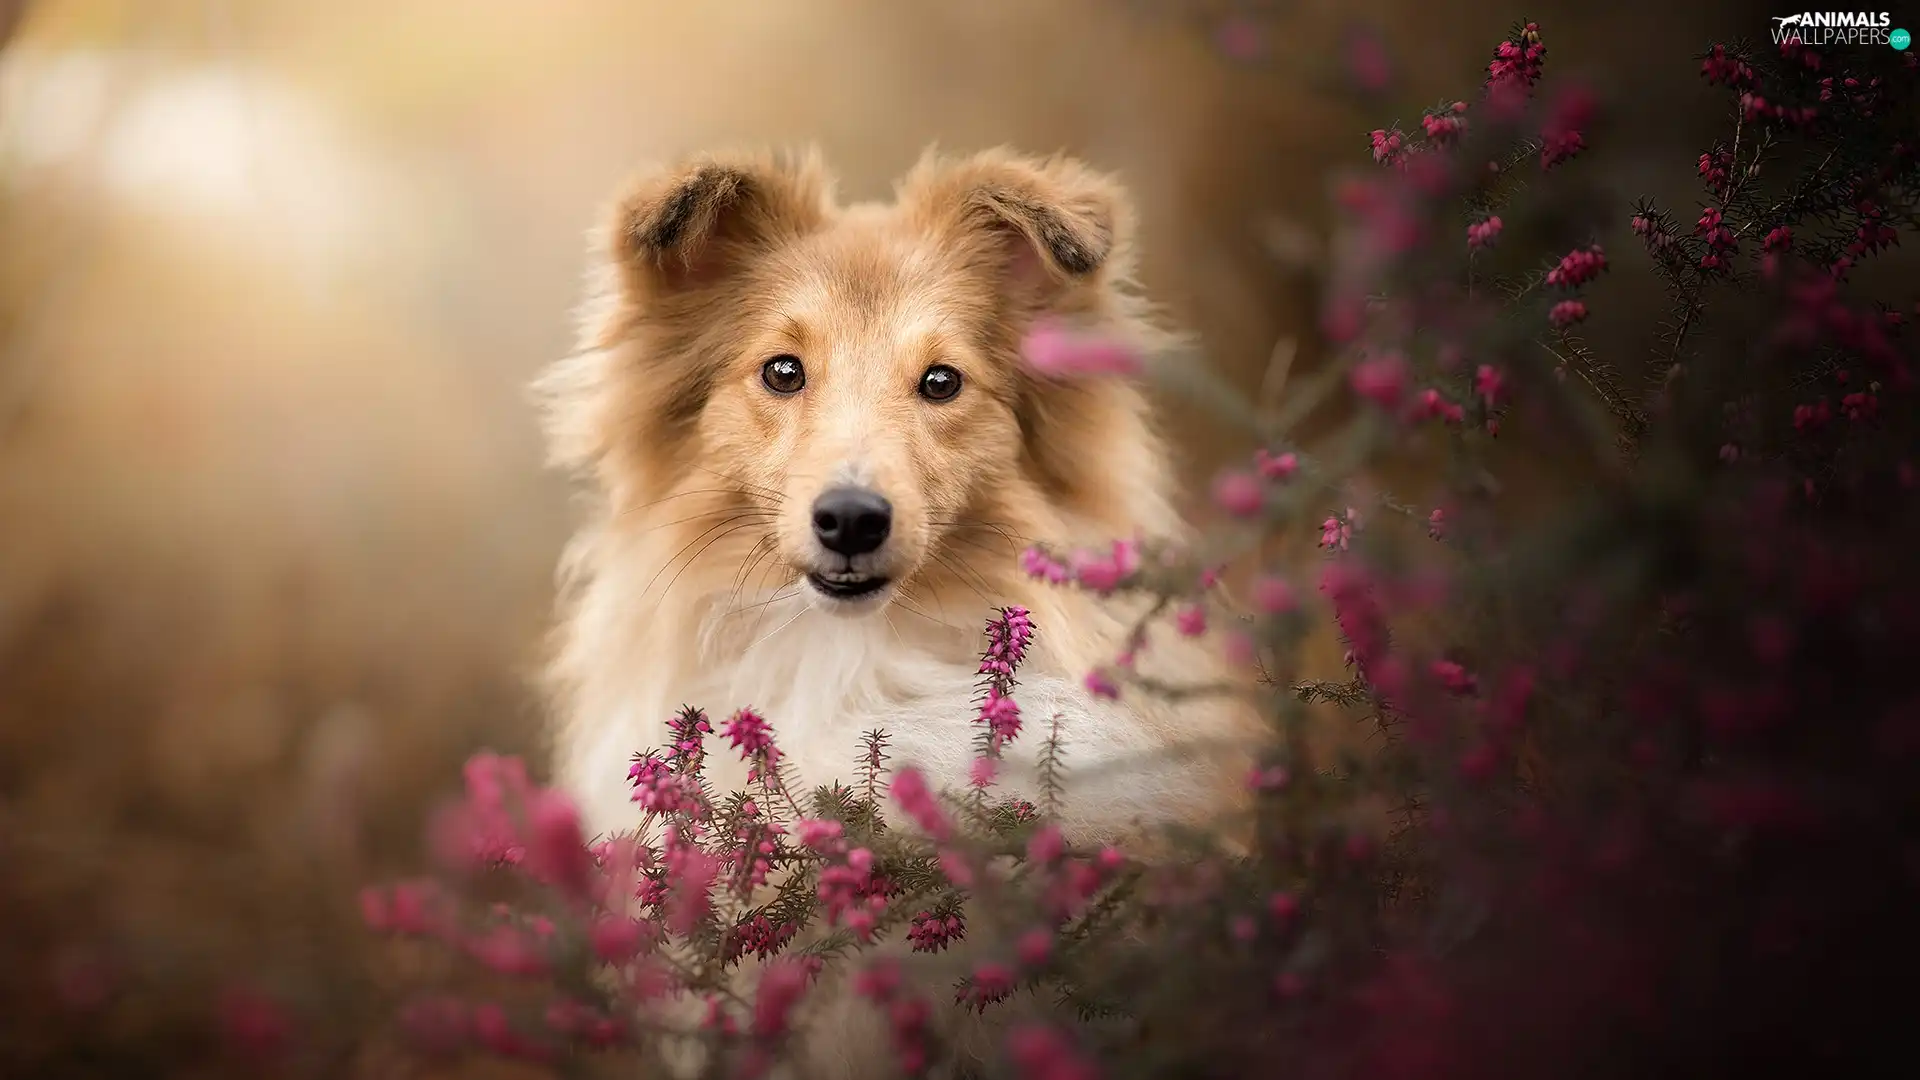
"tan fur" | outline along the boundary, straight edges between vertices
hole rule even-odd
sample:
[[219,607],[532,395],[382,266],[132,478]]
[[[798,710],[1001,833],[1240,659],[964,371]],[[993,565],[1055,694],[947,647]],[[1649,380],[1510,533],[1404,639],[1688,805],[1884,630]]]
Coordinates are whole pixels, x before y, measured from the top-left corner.
[[[1081,839],[1115,836],[1146,823],[1200,820],[1237,806],[1252,739],[1249,712],[1232,697],[1174,706],[1139,692],[1109,703],[1083,690],[1085,672],[1116,657],[1137,609],[1030,582],[1016,565],[1026,543],[1101,544],[1118,537],[1179,540],[1166,456],[1140,388],[1120,380],[1060,381],[1039,378],[1018,360],[1019,341],[1039,317],[1072,316],[1156,349],[1167,343],[1132,287],[1134,219],[1125,193],[1113,180],[1066,159],[1036,160],[998,149],[957,160],[930,154],[899,183],[893,204],[840,206],[817,157],[748,154],[702,158],[638,181],[615,203],[597,246],[603,260],[577,352],[543,379],[556,461],[592,480],[592,517],[566,558],[564,615],[555,665],[557,778],[580,797],[592,827],[612,832],[635,822],[624,779],[628,755],[664,742],[664,723],[679,704],[699,704],[716,720],[750,704],[772,719],[788,761],[806,786],[852,777],[862,730],[887,729],[896,763],[919,763],[937,786],[963,787],[972,757],[974,675],[984,622],[994,607],[1020,603],[1033,611],[1038,639],[1017,693],[1028,730],[1010,749],[1005,787],[1031,793],[1035,752],[1057,716],[1070,766],[1065,823]],[[809,508],[823,489],[852,480],[882,492],[894,507],[894,535],[874,558],[897,587],[877,611],[829,610],[802,577],[815,563]],[[1224,680],[1209,651],[1159,629],[1141,656],[1142,673],[1178,685]],[[804,361],[806,387],[785,397],[762,385],[762,363],[780,354]],[[934,363],[956,367],[965,381],[951,401],[929,402],[915,388]],[[740,785],[740,769],[724,751],[714,756],[723,790]]]

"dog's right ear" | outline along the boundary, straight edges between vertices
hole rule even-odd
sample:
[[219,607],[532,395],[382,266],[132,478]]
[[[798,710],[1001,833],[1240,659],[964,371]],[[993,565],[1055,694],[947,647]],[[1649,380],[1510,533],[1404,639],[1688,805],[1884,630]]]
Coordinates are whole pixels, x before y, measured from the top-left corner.
[[756,251],[806,235],[824,224],[832,204],[832,180],[816,152],[789,155],[741,154],[702,157],[637,181],[615,203],[606,229],[608,254],[620,271],[629,295],[644,297],[710,284],[727,276]]

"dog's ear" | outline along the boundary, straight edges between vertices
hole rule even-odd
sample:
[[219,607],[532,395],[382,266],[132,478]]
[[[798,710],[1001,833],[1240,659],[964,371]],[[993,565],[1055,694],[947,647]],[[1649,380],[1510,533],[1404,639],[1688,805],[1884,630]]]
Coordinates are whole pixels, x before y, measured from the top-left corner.
[[1029,312],[1049,310],[1075,289],[1123,278],[1131,272],[1132,205],[1118,182],[1067,157],[1029,158],[1002,148],[959,159],[943,159],[930,151],[900,184],[900,200],[924,226],[938,233],[997,278],[1011,307]]
[[702,157],[634,182],[615,203],[606,229],[608,252],[632,294],[648,295],[694,287],[724,278],[755,252],[805,235],[824,224],[832,203],[832,181],[815,151],[790,155],[738,154]]

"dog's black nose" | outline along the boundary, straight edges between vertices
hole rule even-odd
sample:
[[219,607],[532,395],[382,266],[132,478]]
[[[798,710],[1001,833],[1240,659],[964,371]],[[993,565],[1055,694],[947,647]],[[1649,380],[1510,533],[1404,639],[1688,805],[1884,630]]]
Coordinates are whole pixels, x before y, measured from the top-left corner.
[[813,527],[816,538],[826,549],[849,557],[873,552],[883,544],[890,533],[892,512],[891,504],[877,493],[861,488],[844,487],[828,490],[818,497],[813,505]]

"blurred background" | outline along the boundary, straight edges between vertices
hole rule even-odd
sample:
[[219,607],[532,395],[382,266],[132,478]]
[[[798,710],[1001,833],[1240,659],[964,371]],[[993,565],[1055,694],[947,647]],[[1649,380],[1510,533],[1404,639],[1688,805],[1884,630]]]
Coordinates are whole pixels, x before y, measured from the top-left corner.
[[[1478,87],[1492,46],[1523,16],[1546,28],[1550,71],[1615,89],[1607,176],[1623,219],[1634,194],[1692,191],[1691,163],[1718,117],[1688,58],[1711,38],[1760,34],[1766,22],[1735,5],[1416,3],[1394,0],[1273,2],[756,0],[704,3],[595,0],[0,0],[0,716],[0,1073],[125,1075],[132,1047],[166,1045],[164,1070],[213,1068],[219,1055],[186,1016],[218,994],[222,958],[244,957],[251,979],[288,996],[340,993],[342,1018],[357,1009],[353,884],[409,864],[426,804],[453,787],[469,750],[536,748],[539,710],[527,688],[548,613],[552,567],[572,520],[564,485],[544,470],[526,382],[567,348],[587,225],[629,171],[715,145],[820,143],[853,197],[880,196],[926,145],[1068,150],[1123,174],[1142,204],[1147,282],[1229,376],[1252,389],[1278,340],[1297,335],[1310,368],[1312,295],[1273,248],[1313,257],[1330,169],[1366,166],[1366,131]],[[1361,22],[1379,29],[1404,80],[1383,115],[1324,91],[1344,34]],[[1175,407],[1174,431],[1196,484],[1238,447]],[[187,991],[93,1029],[69,1020],[141,980]]]

